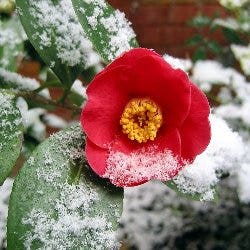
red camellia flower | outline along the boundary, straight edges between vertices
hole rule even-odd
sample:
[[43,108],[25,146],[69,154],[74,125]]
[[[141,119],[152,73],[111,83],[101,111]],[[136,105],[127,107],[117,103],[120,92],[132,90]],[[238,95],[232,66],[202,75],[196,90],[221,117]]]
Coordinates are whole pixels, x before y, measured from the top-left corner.
[[86,157],[91,167],[98,175],[108,179],[117,186],[133,186],[141,184],[153,179],[164,181],[172,179],[186,165],[194,160],[196,156],[204,151],[210,140],[210,126],[208,118],[210,110],[206,96],[190,81],[186,73],[179,69],[175,69],[159,55],[150,49],[136,48],[125,53],[115,60],[96,76],[87,89],[88,99],[81,116],[81,124],[87,136],[86,143]]

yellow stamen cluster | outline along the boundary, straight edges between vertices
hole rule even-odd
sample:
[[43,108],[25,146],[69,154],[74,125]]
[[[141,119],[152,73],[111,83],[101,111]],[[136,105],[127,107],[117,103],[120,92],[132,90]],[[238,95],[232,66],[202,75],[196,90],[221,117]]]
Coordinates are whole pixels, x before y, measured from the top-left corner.
[[163,117],[161,111],[159,107],[156,103],[149,99],[145,98],[135,98],[130,101],[126,106],[120,120],[120,124],[122,127],[123,134],[127,134],[128,138],[132,140],[135,140],[140,143],[144,143],[149,140],[153,141],[156,137],[158,131],[162,124]]

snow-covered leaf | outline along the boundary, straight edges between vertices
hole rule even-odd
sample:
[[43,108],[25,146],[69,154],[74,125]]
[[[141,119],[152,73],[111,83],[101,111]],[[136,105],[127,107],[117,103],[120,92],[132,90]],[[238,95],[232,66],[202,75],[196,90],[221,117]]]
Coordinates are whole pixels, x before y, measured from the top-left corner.
[[170,180],[171,181],[166,182],[166,185],[173,190],[179,195],[183,197],[185,197],[189,199],[194,200],[200,201],[202,198],[202,194],[198,193],[193,193],[183,192],[174,181]]
[[[25,91],[32,91],[37,89],[40,87],[40,83],[35,79],[24,77],[21,75],[17,73],[13,72],[11,72],[5,69],[0,67],[0,88],[7,89],[15,89]],[[44,97],[49,99],[50,97],[49,91],[46,89],[43,90],[39,92],[39,96],[40,95]]]
[[21,170],[15,181],[10,201],[8,221],[8,245],[9,249],[90,249],[99,249],[100,245],[104,249],[112,249],[117,245],[115,237],[115,232],[118,225],[117,221],[121,217],[123,195],[122,190],[114,187],[105,180],[98,177],[89,169],[84,159],[84,143],[85,139],[80,126],[75,125],[52,136],[41,144],[33,153],[27,162]]
[[9,91],[5,90],[0,90],[0,186],[10,173],[20,153],[22,141],[22,122],[21,115],[18,109],[15,104],[15,101],[13,100],[13,96]]
[[39,54],[45,62],[55,73],[64,85],[70,86],[74,81],[80,72],[85,68],[97,63],[99,59],[93,51],[91,43],[86,38],[81,26],[78,22],[70,0],[60,0],[56,1],[52,0],[42,0],[38,1],[28,0],[17,0],[16,2],[21,21],[29,39]]
[[0,21],[0,67],[2,67],[8,70],[12,71],[16,71],[17,67],[17,58],[16,58],[23,50],[23,41],[26,40],[26,36],[20,23],[20,22],[16,16],[12,17],[6,21]]
[[73,5],[84,30],[96,49],[100,54],[106,63],[110,62],[113,60],[125,51],[138,46],[137,42],[135,38],[135,34],[131,27],[129,22],[125,18],[124,14],[117,10],[115,10],[104,0],[72,0]]
[[250,43],[248,46],[232,45],[231,44],[231,48],[236,58],[240,63],[241,67],[243,71],[246,75],[250,75]]

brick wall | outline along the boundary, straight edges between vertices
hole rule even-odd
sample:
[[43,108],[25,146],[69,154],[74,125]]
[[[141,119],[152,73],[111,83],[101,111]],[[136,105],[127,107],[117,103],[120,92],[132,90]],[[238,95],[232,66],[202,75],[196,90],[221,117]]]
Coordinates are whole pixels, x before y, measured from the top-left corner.
[[[208,1],[180,0],[111,0],[107,1],[114,7],[119,9],[124,12],[129,20],[131,21],[141,47],[153,48],[160,53],[168,53],[174,56],[181,57],[186,57],[192,55],[192,49],[188,48],[185,45],[186,40],[195,34],[198,31],[188,26],[186,22],[199,13],[200,13],[212,16],[216,12],[225,17],[226,13],[225,10],[219,5],[217,1],[212,0]],[[210,37],[215,38],[223,43],[224,43],[223,36],[218,31],[214,34],[210,34],[208,30],[203,30],[202,33],[205,37]]]

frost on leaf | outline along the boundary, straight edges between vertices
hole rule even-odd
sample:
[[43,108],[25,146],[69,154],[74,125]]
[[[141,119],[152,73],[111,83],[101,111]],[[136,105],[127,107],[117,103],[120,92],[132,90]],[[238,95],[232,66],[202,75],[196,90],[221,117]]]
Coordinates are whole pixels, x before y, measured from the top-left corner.
[[[94,181],[90,178],[88,167],[84,165],[81,175],[76,174],[79,170],[79,165],[84,156],[84,136],[80,127],[75,125],[52,136],[38,147],[29,159],[23,168],[15,185],[10,205],[9,228],[8,246],[10,247],[14,244],[21,248],[32,249],[36,247],[40,249],[111,249],[118,247],[115,232],[120,214],[121,205],[120,196],[114,198],[104,186]],[[15,214],[18,209],[22,209],[22,213]],[[18,232],[17,236],[12,234],[13,230]]]

